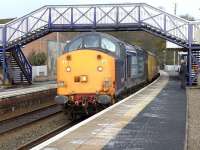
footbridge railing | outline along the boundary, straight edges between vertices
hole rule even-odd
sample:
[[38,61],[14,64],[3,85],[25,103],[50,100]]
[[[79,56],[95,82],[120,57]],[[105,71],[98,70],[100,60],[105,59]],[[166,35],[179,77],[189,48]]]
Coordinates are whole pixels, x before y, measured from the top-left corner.
[[[142,3],[134,3],[132,4],[118,4],[96,5],[90,5],[68,6],[45,6],[21,18],[17,19],[4,25],[5,26],[0,26],[0,43],[1,45],[10,43],[21,38],[24,38],[30,34],[36,32],[45,27],[49,29],[62,29],[60,30],[68,29],[93,28],[91,29],[100,28],[125,28],[137,26],[138,27],[149,27],[167,36],[180,40],[184,43],[188,44],[189,41],[200,44],[200,41],[195,33],[200,32],[200,23],[193,23],[186,20],[170,14],[146,4]],[[188,29],[191,25],[192,30]]]

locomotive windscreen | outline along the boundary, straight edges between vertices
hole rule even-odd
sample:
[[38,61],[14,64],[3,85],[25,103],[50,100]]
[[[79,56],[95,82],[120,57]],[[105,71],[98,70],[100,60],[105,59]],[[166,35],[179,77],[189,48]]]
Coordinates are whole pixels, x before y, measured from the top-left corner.
[[65,50],[67,52],[73,51],[74,50],[83,49],[87,49],[91,48],[96,49],[100,49],[108,51],[112,53],[114,53],[119,49],[119,45],[115,39],[113,39],[110,37],[103,34],[95,33],[87,33],[89,34],[84,34],[77,37],[72,40],[71,42],[66,45]]

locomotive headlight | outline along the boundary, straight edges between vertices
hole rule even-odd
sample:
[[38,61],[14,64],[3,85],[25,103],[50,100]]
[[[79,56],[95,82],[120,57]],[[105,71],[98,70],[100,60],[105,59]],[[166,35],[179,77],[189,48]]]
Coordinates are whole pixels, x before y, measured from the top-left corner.
[[100,73],[101,72],[103,71],[103,67],[102,66],[98,66],[97,69]]
[[71,72],[71,67],[68,66],[66,69],[67,72]]

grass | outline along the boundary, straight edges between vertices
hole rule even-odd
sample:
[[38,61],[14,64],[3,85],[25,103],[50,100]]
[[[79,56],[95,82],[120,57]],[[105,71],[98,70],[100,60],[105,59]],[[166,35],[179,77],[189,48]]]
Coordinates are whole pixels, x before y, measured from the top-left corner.
[[13,20],[14,19],[16,18],[8,18],[6,19],[0,19],[0,24],[4,24],[9,22]]

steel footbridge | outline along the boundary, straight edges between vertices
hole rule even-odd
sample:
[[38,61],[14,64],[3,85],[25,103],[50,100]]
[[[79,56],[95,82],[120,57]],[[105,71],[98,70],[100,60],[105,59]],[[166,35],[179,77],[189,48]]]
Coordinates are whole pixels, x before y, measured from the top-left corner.
[[200,65],[200,22],[191,22],[168,13],[144,3],[131,3],[129,4],[110,4],[88,5],[69,5],[45,6],[20,18],[14,20],[6,24],[0,25],[0,60],[3,64],[4,79],[12,79],[12,83],[18,83],[25,82],[31,84],[32,78],[32,67],[22,52],[21,47],[52,32],[72,32],[76,31],[80,32],[99,31],[144,31],[159,37],[183,47],[188,50],[188,62],[189,84],[197,83],[198,71],[194,71],[193,66]]

